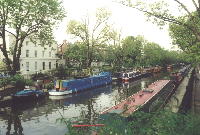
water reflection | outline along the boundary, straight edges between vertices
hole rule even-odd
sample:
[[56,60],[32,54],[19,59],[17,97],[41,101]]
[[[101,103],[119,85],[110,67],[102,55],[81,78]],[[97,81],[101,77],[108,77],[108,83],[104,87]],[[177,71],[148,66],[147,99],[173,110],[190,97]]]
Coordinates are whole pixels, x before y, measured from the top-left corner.
[[[6,135],[24,135],[23,132],[23,128],[21,123],[20,114],[19,112],[13,111],[13,110],[12,108],[10,115],[8,115],[8,117],[7,126],[8,124],[7,129]],[[13,128],[14,130],[12,134],[11,132],[12,126],[13,124]]]
[[62,116],[68,119],[77,118],[82,119],[84,123],[90,124],[94,123],[100,112],[116,104],[145,87],[149,84],[163,77],[164,75],[156,74],[158,75],[136,81],[127,83],[122,83],[114,84],[103,87],[90,90],[72,95],[62,96],[51,96],[40,102],[33,103],[29,104],[28,103],[16,105],[14,106],[8,105],[0,109],[0,134],[5,135],[24,135],[22,134],[29,135],[42,135],[46,134],[51,135],[57,134],[61,135],[66,133],[66,126],[62,124],[56,122],[56,120]]

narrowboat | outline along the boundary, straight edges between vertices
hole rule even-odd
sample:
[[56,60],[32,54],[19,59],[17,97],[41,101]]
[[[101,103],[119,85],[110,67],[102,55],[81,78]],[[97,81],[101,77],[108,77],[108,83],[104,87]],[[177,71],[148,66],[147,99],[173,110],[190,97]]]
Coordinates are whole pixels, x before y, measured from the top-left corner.
[[103,72],[98,75],[81,79],[67,80],[57,80],[55,83],[55,89],[49,91],[49,95],[56,96],[58,96],[70,94],[80,92],[85,90],[90,89],[101,86],[106,85],[112,82],[112,78],[110,73],[108,72]]
[[143,88],[145,89],[139,91],[126,99],[122,101],[118,104],[100,113],[101,114],[112,113],[116,113],[126,117],[128,116],[137,110],[143,108],[143,109],[148,111],[153,110],[158,104],[156,103],[160,103],[160,97],[162,97],[163,102],[166,102],[166,98],[169,98],[171,92],[174,91],[175,85],[169,80],[160,80],[150,84],[147,88]]
[[191,66],[190,65],[186,65],[188,66],[185,66],[176,72],[172,72],[170,75],[171,80],[172,80],[177,84],[179,84],[182,80],[184,77],[188,72]]
[[45,97],[46,94],[44,94],[46,93],[40,90],[25,89],[23,90],[18,92],[12,96],[12,99],[15,101],[23,102],[30,101],[36,101],[41,99]]
[[134,72],[117,72],[119,73],[115,73],[113,77],[115,81],[116,80],[124,82],[128,82],[128,81],[140,79],[140,78],[145,77],[149,75],[150,75],[150,73],[146,73]]

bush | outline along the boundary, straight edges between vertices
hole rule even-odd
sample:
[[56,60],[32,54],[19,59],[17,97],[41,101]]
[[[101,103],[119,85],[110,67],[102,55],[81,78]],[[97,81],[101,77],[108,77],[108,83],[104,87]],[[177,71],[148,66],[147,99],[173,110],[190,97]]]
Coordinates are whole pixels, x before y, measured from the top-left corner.
[[102,66],[102,71],[107,72],[113,72],[113,67],[109,66]]
[[10,80],[10,78],[4,78],[0,79],[0,87],[4,87],[5,90],[5,87],[9,84]]
[[30,86],[33,85],[33,81],[29,79],[24,79],[24,77],[18,74],[15,75],[11,77],[10,77],[9,81],[10,79],[10,84],[16,87],[16,88],[23,89],[26,85]]
[[17,88],[21,88],[19,89],[24,88],[25,84],[25,81],[24,77],[18,74],[15,75],[11,77],[10,78],[11,82],[9,83]]
[[46,73],[35,73],[37,74],[33,74],[31,77],[31,79],[35,80],[33,81],[40,80],[51,80],[53,77]]
[[52,74],[60,79],[65,79],[65,78],[68,74],[69,76],[68,69],[64,68],[63,66],[59,66],[57,69],[53,70],[52,69]]
[[55,83],[51,82],[47,84],[46,83],[45,88],[49,90],[54,88],[54,84]]
[[97,122],[100,124],[106,124],[104,125],[106,126],[97,128],[97,127],[93,128],[93,127],[77,128],[73,128],[72,129],[71,124],[67,124],[69,131],[66,135],[73,135],[77,133],[87,135],[86,133],[84,134],[85,130],[89,131],[93,130],[97,131],[98,135],[151,135],[200,135],[200,116],[188,113],[189,114],[175,113],[165,110],[160,110],[162,111],[152,112],[151,113],[139,112],[139,111],[134,113],[130,116],[128,118],[124,118],[116,114],[107,114],[101,118],[103,119]]

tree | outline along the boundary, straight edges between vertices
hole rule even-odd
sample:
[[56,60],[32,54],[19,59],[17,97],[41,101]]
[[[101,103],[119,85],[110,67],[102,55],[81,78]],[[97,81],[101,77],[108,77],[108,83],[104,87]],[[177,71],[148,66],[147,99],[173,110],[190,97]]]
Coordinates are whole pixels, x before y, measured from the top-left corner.
[[[18,69],[19,71],[19,60],[21,53],[21,49],[23,45],[24,40],[28,37],[31,38],[36,38],[41,40],[41,45],[50,44],[53,42],[53,32],[52,34],[53,26],[56,24],[63,18],[65,13],[63,8],[61,4],[62,3],[57,0],[5,0],[1,0],[0,3],[0,37],[2,40],[2,44],[0,45],[0,49],[4,55],[7,67],[11,74],[15,74]],[[12,45],[12,61],[9,60],[9,51],[7,47],[6,36],[7,33],[11,34],[14,38],[14,42]]]
[[162,49],[158,44],[151,42],[149,42],[145,44],[143,50],[143,61],[145,61],[144,65],[148,66],[150,65],[154,66],[157,65],[161,65],[161,61],[163,60],[165,52],[164,49]]
[[141,56],[141,52],[143,45],[143,41],[139,39],[141,38],[139,37],[137,37],[129,36],[125,38],[122,42],[122,46],[124,57],[124,66],[128,66],[133,67],[133,65],[135,65]]
[[109,47],[108,45],[103,56],[103,58],[104,62],[108,63],[108,64],[113,66],[111,67],[117,68],[121,68],[123,66],[124,60],[123,62],[124,57],[122,49],[123,48],[119,45],[117,45],[113,46],[115,45],[110,45]]
[[86,46],[81,43],[77,42],[75,43],[70,45],[67,50],[66,50],[64,55],[65,59],[67,59],[70,63],[71,64],[77,63],[79,65],[80,69],[84,67],[85,67],[87,58],[87,54],[85,53],[87,50]]
[[[146,3],[141,1],[141,0],[136,3],[134,3],[130,0],[123,0],[121,3],[124,5],[135,8],[136,9],[146,14],[147,15],[149,20],[156,23],[160,26],[162,26],[166,24],[167,23],[172,23],[182,27],[185,29],[188,29],[194,36],[195,41],[198,43],[198,46],[200,45],[200,30],[199,23],[197,23],[200,18],[200,1],[190,0],[190,4],[188,4],[186,5],[183,1],[177,0],[173,0],[174,4],[178,7],[174,10],[180,9],[182,13],[180,16],[176,16],[178,15],[174,12],[170,12],[169,7],[169,1],[165,2],[166,1],[156,1],[158,2],[153,1],[153,3],[148,4],[146,1]],[[191,10],[190,11],[190,6],[188,5],[192,5],[196,8]],[[197,45],[197,44],[190,44],[190,47]],[[187,24],[186,22],[187,20]]]
[[[200,42],[197,41],[195,37],[195,36],[191,30],[187,28],[180,25],[170,23],[172,24],[169,25],[169,29],[170,35],[172,39],[174,44],[176,44],[184,51],[193,58],[193,62],[199,62],[200,58]],[[196,24],[200,24],[200,18],[194,22],[196,22]],[[185,20],[186,25],[187,23],[191,23],[190,20]],[[196,14],[196,15],[198,14],[194,13],[192,14]]]
[[94,55],[97,50],[98,52],[102,51],[107,43],[112,39],[114,31],[113,33],[113,31],[108,23],[109,21],[110,13],[106,10],[103,8],[101,8],[97,10],[96,14],[96,18],[94,24],[91,23],[89,17],[85,17],[82,22],[72,20],[69,22],[67,31],[74,36],[80,41],[87,47],[87,52],[86,50],[87,56],[87,67],[90,68],[92,63],[94,59]]

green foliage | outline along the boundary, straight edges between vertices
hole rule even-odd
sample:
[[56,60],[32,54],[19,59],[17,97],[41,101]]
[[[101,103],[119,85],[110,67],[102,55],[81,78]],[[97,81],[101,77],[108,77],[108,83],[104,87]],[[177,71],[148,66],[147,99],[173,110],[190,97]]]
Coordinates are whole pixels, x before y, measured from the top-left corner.
[[[103,127],[86,129],[89,131],[94,130],[100,135],[117,135],[115,134],[124,135],[199,135],[200,133],[200,118],[198,115],[190,114],[173,113],[173,112],[165,110],[160,110],[160,111],[148,113],[142,112],[136,112],[127,118],[124,118],[116,114],[108,114],[101,116],[101,120],[97,123],[105,124],[105,126]],[[75,135],[72,133],[83,133],[81,129],[77,128],[72,128],[71,125],[73,123],[68,123],[69,130],[68,135]]]
[[[164,61],[166,58],[166,53],[167,51],[160,47],[158,44],[154,43],[148,43],[144,45],[143,54],[143,59],[144,65],[151,65],[153,66],[158,65],[162,65]],[[171,64],[169,63],[164,63],[167,64]],[[175,56],[174,59],[176,59]]]
[[2,61],[0,61],[0,71],[4,71],[8,68],[6,68],[6,64]]
[[141,53],[143,45],[143,41],[138,37],[128,36],[130,37],[126,37],[122,42],[122,46],[124,58],[124,66],[127,67],[133,67],[133,65],[135,65],[137,60],[139,60],[141,56]]
[[59,78],[60,79],[64,79],[69,75],[69,71],[71,71],[66,68],[62,66],[59,66],[58,68],[51,71],[53,75],[54,76]]
[[25,85],[30,86],[32,86],[34,84],[33,80],[29,79],[25,79]]
[[[178,45],[178,47],[184,51],[188,54],[187,58],[190,57],[188,60],[195,63],[195,62],[199,62],[200,50],[199,51],[200,45],[200,14],[199,10],[200,10],[199,4],[200,6],[200,1],[191,0],[191,1],[186,3],[185,1],[176,0],[172,0],[172,2],[165,1],[161,0],[155,1],[147,1],[139,0],[135,1],[131,0],[122,0],[121,2],[122,4],[136,9],[142,12],[147,16],[147,20],[152,22],[152,23],[156,24],[161,28],[165,25],[170,23],[169,29],[171,38],[172,38],[173,42],[173,44]],[[193,6],[194,9],[191,9],[190,5],[194,5]]]
[[124,61],[123,62],[124,57],[122,49],[123,48],[118,45],[114,46],[107,46],[105,53],[103,56],[105,58],[103,58],[105,62],[111,64],[109,65],[113,65],[113,67],[120,67],[122,66]]
[[[183,50],[183,51],[187,53],[189,60],[189,61],[194,62],[194,63],[199,62],[200,53],[200,43],[193,30],[188,27],[171,23],[169,27],[169,29],[170,35],[173,41],[173,45],[174,44],[178,45],[179,48]],[[200,19],[197,13],[195,12],[193,12],[194,17],[193,15],[192,21],[190,20],[192,19],[187,16],[183,16],[179,19],[186,23],[185,24],[189,25],[193,25],[196,29],[196,31],[200,31],[199,25],[200,23]],[[182,19],[182,18],[186,18],[187,19]]]
[[[87,54],[85,53],[87,50],[86,46],[83,44],[77,42],[77,43],[69,45],[67,50],[65,51],[64,58],[68,61],[70,62],[68,63],[72,65],[77,64],[79,68],[84,68],[86,66]],[[69,64],[68,66],[70,66]]]
[[40,73],[42,72],[34,74],[31,75],[31,79],[35,80],[33,81],[40,80],[53,80],[53,77],[47,73]]
[[109,66],[102,66],[102,69],[101,70],[105,72],[112,72],[113,71],[113,67]]
[[45,88],[49,90],[54,88],[54,84],[55,83],[51,82],[47,84],[46,83]]
[[157,44],[155,43],[146,41],[143,37],[138,36],[136,37],[129,37],[125,38],[122,42],[122,46],[107,46],[107,49],[105,54],[104,55],[105,62],[109,63],[113,67],[113,71],[118,71],[120,68],[125,67],[129,67],[148,66],[152,66],[159,65],[164,66],[168,64],[170,64],[188,61],[188,59],[186,59],[186,57],[185,53],[176,51],[169,51],[162,48]]
[[18,74],[15,75],[10,78],[10,83],[17,88],[25,88],[23,87],[27,84],[25,83],[29,84],[33,82],[27,80],[23,78],[24,77]]
[[82,22],[80,22],[73,20],[69,22],[68,26],[67,31],[75,37],[77,38],[77,41],[82,42],[80,43],[84,46],[75,46],[79,51],[79,49],[83,49],[85,53],[83,55],[81,50],[80,53],[75,53],[74,51],[73,55],[79,63],[86,63],[86,68],[90,68],[91,67],[91,63],[95,60],[99,60],[101,58],[99,54],[104,50],[105,44],[109,42],[110,41],[112,41],[116,34],[114,30],[112,30],[110,25],[108,25],[109,18],[110,16],[110,12],[103,8],[99,8],[101,9],[97,9],[96,15],[94,20],[94,24],[93,25],[90,21],[90,19],[88,16],[84,18]]
[[4,78],[0,79],[0,87],[4,87],[4,88],[9,84],[10,80],[9,78]]

